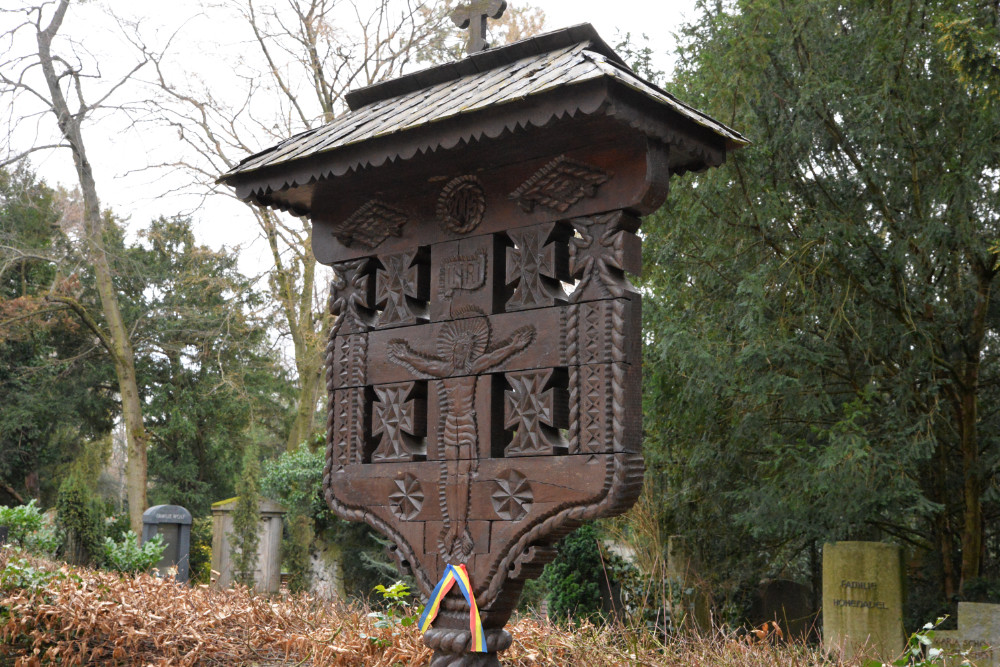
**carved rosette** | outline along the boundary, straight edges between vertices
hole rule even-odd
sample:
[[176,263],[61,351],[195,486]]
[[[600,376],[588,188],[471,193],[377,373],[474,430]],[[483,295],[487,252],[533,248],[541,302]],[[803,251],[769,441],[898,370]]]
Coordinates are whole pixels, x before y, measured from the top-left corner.
[[530,481],[523,475],[515,470],[511,469],[500,474],[495,482],[495,486],[491,498],[494,510],[501,519],[508,521],[520,521],[528,514],[532,506],[533,498]]
[[439,197],[437,207],[437,215],[442,226],[446,230],[455,234],[466,234],[476,229],[482,221],[486,205],[484,189],[478,179],[472,175],[458,177],[449,181],[443,189]]
[[408,521],[416,519],[422,509],[425,498],[420,480],[411,474],[404,474],[403,477],[394,481],[395,490],[389,496],[393,514],[399,518]]

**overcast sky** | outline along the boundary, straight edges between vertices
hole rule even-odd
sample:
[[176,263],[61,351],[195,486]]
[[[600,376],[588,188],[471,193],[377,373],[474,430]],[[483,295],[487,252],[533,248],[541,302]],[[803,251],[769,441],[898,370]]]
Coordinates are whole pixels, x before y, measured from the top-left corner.
[[[185,211],[202,202],[165,194],[170,185],[165,177],[147,172],[136,173],[170,136],[147,129],[127,129],[123,122],[105,118],[85,129],[85,137],[97,178],[102,204],[131,219],[133,228],[145,226],[152,217]],[[109,76],[114,68],[104,62],[104,51],[129,48],[121,38],[122,30],[108,20],[108,10],[127,19],[142,20],[150,34],[167,35],[182,24],[183,49],[179,52],[186,61],[185,68],[193,72],[205,71],[206,78],[223,63],[212,58],[213,43],[231,47],[234,39],[223,25],[207,16],[196,17],[206,4],[198,0],[175,0],[163,3],[131,0],[106,0],[72,6],[65,30],[102,60],[102,74]],[[545,10],[549,31],[583,22],[591,22],[604,39],[612,46],[628,31],[636,38],[646,33],[654,46],[657,68],[668,73],[672,68],[673,35],[685,21],[693,18],[694,0],[655,2],[648,0],[620,0],[582,3],[577,0],[540,0],[532,4]],[[222,201],[210,202],[194,212],[199,239],[215,247],[224,242],[244,244],[246,256],[241,264],[245,272],[259,262],[264,250],[262,243],[254,243],[255,232],[250,227],[245,235],[224,222],[228,218],[241,216],[238,205]],[[62,183],[72,187],[76,179],[69,152],[64,150],[51,154],[37,153],[32,158],[33,167],[51,184]],[[45,136],[21,137],[22,142],[51,143]],[[5,8],[23,3],[18,0],[0,0]],[[123,55],[121,66],[126,67],[127,55]],[[200,44],[202,48],[191,48],[191,43]]]

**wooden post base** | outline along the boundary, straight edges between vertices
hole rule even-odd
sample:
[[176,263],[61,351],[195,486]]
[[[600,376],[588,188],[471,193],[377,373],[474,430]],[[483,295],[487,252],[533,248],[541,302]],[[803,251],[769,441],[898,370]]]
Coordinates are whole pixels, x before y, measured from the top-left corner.
[[485,628],[485,634],[487,653],[470,653],[471,634],[468,626],[469,622],[468,612],[449,611],[441,612],[430,629],[424,635],[424,643],[435,651],[431,663],[431,667],[497,667],[501,665],[497,655],[511,646],[512,636],[502,628]]

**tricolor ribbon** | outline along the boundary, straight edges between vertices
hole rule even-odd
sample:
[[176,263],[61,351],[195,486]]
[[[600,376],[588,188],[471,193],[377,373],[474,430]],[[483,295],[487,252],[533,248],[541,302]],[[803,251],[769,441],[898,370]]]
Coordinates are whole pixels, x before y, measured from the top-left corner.
[[437,615],[442,601],[453,585],[457,584],[470,607],[470,630],[472,638],[471,652],[486,652],[485,637],[478,608],[476,603],[468,573],[464,564],[456,566],[447,564],[444,575],[434,589],[419,621],[419,628],[422,633],[426,632]]

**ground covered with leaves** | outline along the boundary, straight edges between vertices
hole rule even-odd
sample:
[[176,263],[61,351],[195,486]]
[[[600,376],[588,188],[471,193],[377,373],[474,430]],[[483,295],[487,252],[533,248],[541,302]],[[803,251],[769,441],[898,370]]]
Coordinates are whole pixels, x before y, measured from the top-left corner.
[[[195,665],[352,665],[371,667],[427,664],[431,656],[416,629],[363,609],[333,605],[304,595],[265,597],[244,589],[217,591],[203,586],[189,587],[144,574],[132,576],[68,566],[4,551],[0,560],[0,664],[24,667],[46,664]],[[587,623],[567,630],[536,619],[522,618],[509,626],[515,642],[503,655],[504,664],[514,667],[553,665],[583,665],[605,667],[630,665],[739,666],[861,665],[861,662],[828,661],[812,648],[726,635],[709,638],[677,638],[663,645],[647,634],[616,626],[596,627]]]

